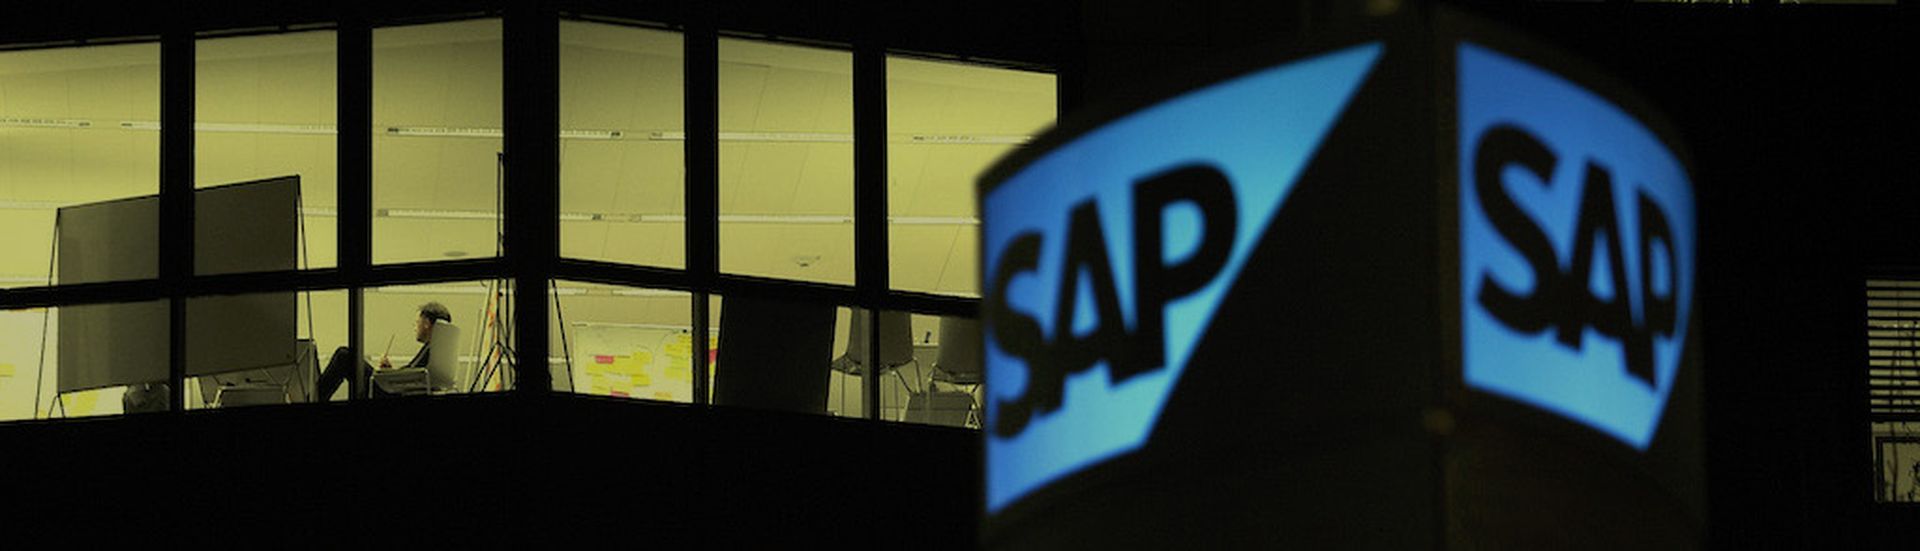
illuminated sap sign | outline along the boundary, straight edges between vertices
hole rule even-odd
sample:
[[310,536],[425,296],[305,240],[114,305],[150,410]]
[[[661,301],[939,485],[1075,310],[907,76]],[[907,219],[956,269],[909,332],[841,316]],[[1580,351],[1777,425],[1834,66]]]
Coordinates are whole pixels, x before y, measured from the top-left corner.
[[1178,378],[1224,296],[1302,171],[1380,55],[1380,45],[1371,43],[1268,69],[1194,91],[1120,118],[1046,153],[984,195],[986,363],[989,377],[987,444],[988,508],[994,512],[1050,481],[1142,446]]
[[1549,72],[1475,45],[1458,46],[1461,275],[1464,380],[1468,386],[1542,408],[1587,425],[1643,451],[1652,441],[1676,379],[1692,304],[1695,268],[1694,204],[1689,180],[1682,165],[1652,132],[1613,103]]

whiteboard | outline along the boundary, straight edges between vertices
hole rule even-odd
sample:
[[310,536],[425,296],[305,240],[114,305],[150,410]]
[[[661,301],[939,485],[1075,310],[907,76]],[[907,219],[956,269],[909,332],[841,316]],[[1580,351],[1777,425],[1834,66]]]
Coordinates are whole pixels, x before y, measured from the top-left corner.
[[[202,274],[213,274],[294,269],[297,250],[299,178],[295,176],[195,190],[195,270]],[[64,392],[167,380],[168,311],[166,301],[61,307],[58,317],[58,392]],[[198,376],[287,364],[294,361],[297,306],[293,292],[193,298],[187,301],[187,376]],[[60,284],[157,278],[158,198],[146,196],[61,208],[56,218],[58,227],[57,267]]]
[[[693,398],[691,371],[692,354],[698,353],[690,331],[678,327],[575,322],[571,325],[572,367],[568,377],[575,393],[681,402],[691,402]],[[706,352],[710,358],[717,338],[710,336]]]

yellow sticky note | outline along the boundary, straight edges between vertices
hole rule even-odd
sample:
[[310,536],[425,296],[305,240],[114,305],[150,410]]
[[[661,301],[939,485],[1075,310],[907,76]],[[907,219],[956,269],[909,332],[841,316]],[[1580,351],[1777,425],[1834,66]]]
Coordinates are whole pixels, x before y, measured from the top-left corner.
[[0,377],[10,377],[14,376],[16,369],[13,364],[0,364]]
[[637,352],[630,356],[622,356],[617,358],[612,366],[612,372],[633,375],[643,374],[647,364],[651,363],[652,359],[651,353],[643,352]]

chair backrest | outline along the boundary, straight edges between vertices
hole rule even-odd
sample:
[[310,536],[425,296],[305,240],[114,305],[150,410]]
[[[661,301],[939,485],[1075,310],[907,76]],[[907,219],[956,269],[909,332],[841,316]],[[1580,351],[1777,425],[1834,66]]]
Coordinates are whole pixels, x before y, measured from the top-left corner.
[[460,356],[461,328],[449,322],[439,322],[434,324],[429,345],[428,369],[431,387],[437,390],[456,389],[465,389],[466,375],[461,368]]
[[934,366],[937,370],[935,374],[936,380],[964,384],[976,384],[982,381],[982,338],[980,325],[977,320],[957,317],[942,317],[939,333],[939,350]]
[[881,310],[879,316],[880,362],[867,362],[869,353],[870,323],[865,308],[852,308],[847,345],[840,361],[835,362],[835,366],[853,366],[868,367],[877,363],[879,369],[883,371],[911,362],[913,358],[913,340],[908,312]]

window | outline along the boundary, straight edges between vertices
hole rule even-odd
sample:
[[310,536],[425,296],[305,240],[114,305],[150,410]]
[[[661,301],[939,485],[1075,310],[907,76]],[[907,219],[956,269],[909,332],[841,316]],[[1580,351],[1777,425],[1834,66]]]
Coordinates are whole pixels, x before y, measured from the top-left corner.
[[374,30],[373,259],[375,263],[413,262],[497,256],[500,246],[502,119],[502,31],[499,19],[381,28]]
[[1872,437],[1877,487],[1875,499],[1880,502],[1920,502],[1920,280],[1887,278],[1868,280],[1866,287],[1866,329],[1868,390],[1867,405],[1872,419]]
[[725,406],[854,417],[863,415],[860,377],[863,361],[857,348],[850,348],[851,336],[860,330],[849,309],[829,303],[800,299],[737,295],[724,298],[714,296],[711,300],[716,331],[712,375],[712,403]]
[[615,397],[689,403],[694,401],[694,354],[712,352],[715,341],[710,334],[702,351],[700,339],[694,339],[691,315],[693,295],[687,292],[561,281],[554,286],[555,303],[551,347],[554,352],[553,376],[555,391]]
[[[438,353],[451,350],[455,356],[447,361],[447,380],[380,382],[369,385],[387,393],[459,393],[501,391],[513,387],[512,353],[514,338],[508,327],[512,322],[512,279],[493,280],[383,286],[367,289],[363,298],[366,316],[363,322],[364,361],[371,367],[385,363],[397,368],[416,364],[423,353],[438,362]],[[422,329],[420,320],[437,305],[448,318],[436,320],[432,328]],[[451,334],[451,342],[439,339]]]
[[882,311],[879,331],[881,356],[888,367],[882,370],[880,418],[884,420],[979,429],[984,416],[982,385],[984,368],[979,355],[981,348],[977,324],[966,318],[933,316],[896,311]]
[[854,280],[852,110],[852,57],[850,52],[744,40],[719,40],[719,150],[720,268],[722,272],[851,285]]
[[[122,257],[113,268],[60,277],[53,274],[52,257],[57,212],[63,208],[92,222],[113,206],[91,207],[97,203],[137,197],[154,197],[159,190],[159,46],[149,43],[0,52],[0,233],[8,237],[0,242],[0,288],[150,278],[157,275],[156,259]],[[86,238],[149,243],[140,250],[153,250],[158,218],[153,222],[107,228],[94,223]],[[98,231],[119,231],[110,237]]]
[[1054,122],[1056,101],[1054,77],[1048,74],[890,56],[887,66],[889,144],[888,148],[889,278],[894,289],[969,296],[979,296],[977,178],[991,165]]
[[167,377],[168,337],[166,300],[0,311],[0,420],[43,418],[65,418],[164,410],[168,404]]
[[684,185],[683,44],[679,33],[607,24],[565,21],[561,25],[561,256],[572,258],[675,268],[684,266]]
[[[203,188],[276,178],[297,177],[288,214],[299,217],[286,225],[297,242],[294,259],[300,268],[335,266],[336,206],[336,33],[329,30],[270,35],[199,40],[196,45],[195,168],[196,187]],[[225,218],[226,226],[215,233],[257,232],[282,221],[256,216],[260,210],[245,202],[231,205],[250,215],[221,217],[221,204],[196,206],[196,219]],[[200,273],[296,268],[288,266],[229,267],[211,272],[203,261]]]
[[333,382],[337,391],[322,393],[318,386],[326,380],[322,373],[345,344],[347,292],[329,291],[263,293],[189,298],[187,302],[189,329],[186,341],[189,363],[183,403],[187,409],[230,408],[344,399],[344,377]]

